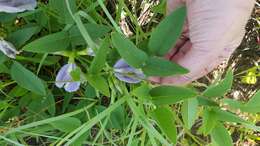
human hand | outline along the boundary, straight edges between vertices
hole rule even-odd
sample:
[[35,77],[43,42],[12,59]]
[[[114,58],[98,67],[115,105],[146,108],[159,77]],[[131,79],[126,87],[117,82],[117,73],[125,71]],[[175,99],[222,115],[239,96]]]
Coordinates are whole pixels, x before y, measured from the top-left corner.
[[188,74],[175,77],[151,78],[152,81],[162,84],[171,84],[180,85],[187,84],[206,75],[210,72],[222,62],[229,59],[234,50],[238,47],[242,40],[245,33],[245,27],[249,18],[255,2],[254,0],[219,0],[215,1],[209,0],[168,0],[168,11],[172,11],[181,5],[186,5],[187,9],[187,20],[183,30],[182,36],[174,48],[166,56],[166,58],[177,63],[191,71]]

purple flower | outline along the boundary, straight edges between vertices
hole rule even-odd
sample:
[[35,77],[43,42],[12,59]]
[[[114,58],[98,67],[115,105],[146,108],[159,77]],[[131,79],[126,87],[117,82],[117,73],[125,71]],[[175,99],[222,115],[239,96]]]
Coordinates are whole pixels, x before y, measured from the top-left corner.
[[137,83],[141,82],[141,80],[145,78],[145,76],[141,70],[139,69],[134,68],[130,66],[122,59],[121,59],[119,60],[118,60],[114,66],[114,73],[117,78],[122,81],[129,83]]
[[20,52],[16,50],[16,49],[11,43],[4,40],[0,38],[0,51],[1,51],[7,56],[10,58],[11,58],[15,59],[17,54],[21,53]]
[[0,0],[0,12],[13,13],[22,12],[28,10],[34,10],[34,9],[37,5],[37,1],[35,0]]
[[70,63],[65,65],[59,70],[59,71],[57,75],[55,85],[59,88],[63,88],[68,92],[74,92],[78,90],[80,86],[80,82],[78,81],[73,81],[73,80],[70,74],[71,72],[72,71],[76,69],[76,64]]

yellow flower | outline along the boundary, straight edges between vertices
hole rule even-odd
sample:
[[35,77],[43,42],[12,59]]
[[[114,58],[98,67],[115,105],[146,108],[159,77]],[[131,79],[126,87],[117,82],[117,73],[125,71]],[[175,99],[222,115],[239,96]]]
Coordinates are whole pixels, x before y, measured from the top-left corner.
[[251,84],[252,85],[256,84],[257,81],[257,77],[255,72],[249,71],[247,75],[242,78],[242,82],[246,84]]

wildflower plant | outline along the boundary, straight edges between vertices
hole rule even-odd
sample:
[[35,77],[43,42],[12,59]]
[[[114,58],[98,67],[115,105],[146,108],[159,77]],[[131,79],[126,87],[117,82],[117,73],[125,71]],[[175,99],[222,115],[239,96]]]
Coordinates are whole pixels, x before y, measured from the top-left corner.
[[[189,144],[194,143],[200,145],[215,144],[221,146],[232,146],[232,140],[226,125],[245,127],[249,131],[260,131],[260,127],[256,126],[253,120],[239,117],[233,112],[238,110],[250,114],[260,113],[258,102],[260,102],[260,95],[259,91],[246,103],[226,98],[226,94],[232,88],[233,73],[230,68],[223,79],[209,86],[205,85],[202,90],[198,90],[196,85],[184,86],[158,85],[149,82],[149,77],[162,77],[183,75],[190,71],[175,63],[164,59],[165,54],[173,47],[181,33],[186,14],[186,8],[182,7],[168,15],[149,32],[145,32],[135,21],[135,17],[129,10],[124,1],[119,0],[120,8],[116,9],[113,15],[106,7],[108,2],[100,0],[94,2],[90,0],[81,1],[75,0],[51,0],[37,3],[33,0],[15,1],[0,1],[0,21],[1,25],[0,56],[0,94],[1,98],[0,105],[0,120],[1,126],[0,145],[29,145],[34,142],[38,145],[45,143],[49,145],[125,145],[129,146],[140,145],[164,145],[169,146],[177,144],[185,145],[184,138],[188,137]],[[119,19],[124,10],[133,22],[135,35],[128,38],[123,34],[119,25]],[[206,142],[198,135],[209,136]],[[164,5],[159,4],[160,12],[165,10]],[[197,128],[195,133],[190,131],[193,127]]]

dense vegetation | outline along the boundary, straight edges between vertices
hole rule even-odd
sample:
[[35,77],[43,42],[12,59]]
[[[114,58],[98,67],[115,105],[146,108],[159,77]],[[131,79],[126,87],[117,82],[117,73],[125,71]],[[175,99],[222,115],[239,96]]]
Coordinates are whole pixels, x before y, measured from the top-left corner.
[[[15,13],[0,13],[0,33],[2,49],[0,53],[0,145],[96,145],[100,146],[109,145],[129,146],[186,145],[199,145],[226,146],[250,144],[255,146],[260,139],[259,113],[260,109],[259,72],[259,27],[259,10],[257,6],[248,26],[248,32],[243,43],[224,68],[216,70],[217,74],[211,75],[185,87],[176,86],[154,85],[147,78],[151,76],[165,76],[185,74],[188,70],[174,63],[162,58],[176,42],[181,32],[186,15],[186,8],[182,7],[166,16],[166,1],[141,1],[113,0],[109,1],[77,0],[44,0],[38,1],[36,10]],[[238,97],[238,92],[246,97],[242,99]]]

